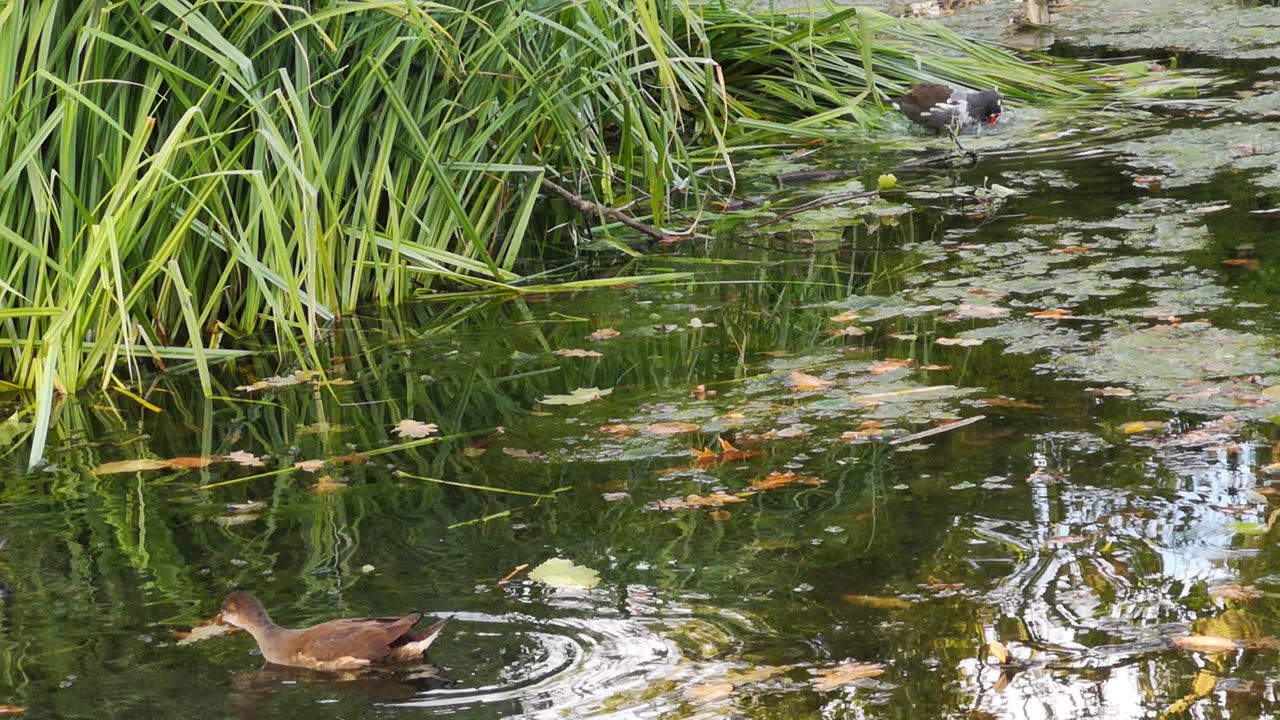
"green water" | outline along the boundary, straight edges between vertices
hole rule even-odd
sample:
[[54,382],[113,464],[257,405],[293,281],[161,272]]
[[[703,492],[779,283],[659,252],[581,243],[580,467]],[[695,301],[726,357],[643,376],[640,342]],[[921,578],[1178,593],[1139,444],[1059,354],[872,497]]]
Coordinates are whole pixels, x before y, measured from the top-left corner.
[[[691,281],[509,301],[450,300],[347,319],[318,351],[335,386],[300,385],[251,393],[235,387],[294,370],[269,352],[219,373],[217,399],[204,401],[190,366],[143,379],[140,392],[160,413],[117,393],[67,399],[59,409],[49,466],[27,474],[22,446],[7,455],[0,493],[0,577],[8,591],[0,613],[0,704],[27,708],[25,717],[606,717],[711,718],[1153,717],[1194,707],[1197,718],[1258,717],[1274,712],[1280,573],[1266,485],[1280,411],[1275,220],[1250,212],[1280,205],[1277,125],[1223,108],[1207,119],[1175,106],[1144,117],[1104,113],[1061,118],[1025,111],[995,133],[971,140],[984,158],[970,170],[909,170],[901,140],[869,160],[861,143],[838,144],[800,161],[745,162],[743,191],[765,205],[716,219],[713,240],[657,249],[639,265],[587,274],[688,271]],[[178,646],[172,634],[212,616],[226,591],[253,590],[285,625],[415,610],[455,619],[431,651],[438,675],[340,678],[265,667],[244,633]],[[946,189],[945,197],[897,197],[912,212],[869,215],[847,202],[760,226],[772,214],[852,188],[848,180],[771,191],[767,169],[853,168],[865,184],[892,169],[906,189]],[[236,450],[262,458],[261,469],[220,461],[202,469],[94,474],[105,461],[225,455]],[[555,589],[507,573],[557,556],[600,572],[592,591]],[[822,481],[757,492],[721,509],[668,509],[660,501],[744,490],[751,481],[788,470]],[[884,665],[880,675],[820,690],[813,674],[848,660]],[[439,424],[441,441],[402,449],[391,429],[406,418]],[[1212,654],[1172,647],[1170,638],[1207,634],[1237,640],[1235,652]],[[542,398],[592,386],[613,393],[581,406],[544,405]],[[316,474],[290,470],[294,462],[378,451],[361,464],[333,464]],[[721,449],[718,438],[757,456],[698,463],[689,448]],[[791,389],[793,370],[830,382],[816,391]],[[906,437],[960,418],[972,424],[916,440]],[[307,490],[324,473],[347,485],[328,493]],[[1252,600],[1221,597],[1233,582],[1257,590]],[[878,420],[884,437],[841,437]],[[600,358],[555,357],[560,348],[596,349]],[[970,188],[994,183],[1017,192],[1003,199]],[[985,649],[996,640],[1013,656],[1003,667]],[[697,429],[657,435],[653,425],[679,422]],[[605,342],[585,339],[602,327],[622,334]],[[1257,267],[1223,266],[1226,259],[1256,259]],[[914,364],[879,373],[888,357]],[[1069,318],[1029,317],[1059,307]],[[1161,188],[1133,181],[1162,174]],[[827,334],[852,324],[864,335]],[[1164,424],[1131,433],[1135,420]]]

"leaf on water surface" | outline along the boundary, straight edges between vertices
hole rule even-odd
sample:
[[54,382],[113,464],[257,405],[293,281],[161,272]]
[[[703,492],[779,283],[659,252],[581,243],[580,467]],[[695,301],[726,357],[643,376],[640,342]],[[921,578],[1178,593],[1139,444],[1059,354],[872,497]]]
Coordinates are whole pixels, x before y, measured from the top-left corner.
[[852,311],[845,311],[829,318],[830,321],[844,324],[853,322],[859,319],[859,313]]
[[553,352],[553,355],[563,357],[586,358],[601,357],[604,355],[598,351],[579,349],[558,349]]
[[1142,433],[1165,428],[1165,423],[1160,421],[1132,421],[1123,424],[1118,428],[1122,433],[1126,435]]
[[325,467],[325,461],[318,459],[312,459],[310,460],[298,461],[293,464],[293,467],[304,472],[314,473],[319,471]]
[[566,395],[548,395],[538,402],[542,404],[568,406],[579,405],[601,399],[612,393],[612,388],[602,389],[595,387],[577,388]]
[[663,436],[695,432],[700,430],[700,426],[694,423],[684,422],[664,422],[649,424],[643,428],[644,432],[652,435]]
[[912,604],[905,600],[898,598],[874,596],[855,594],[843,594],[842,597],[844,601],[850,604],[858,606],[882,610],[898,610],[910,608]]
[[726,675],[726,680],[739,685],[743,685],[761,682],[786,673],[794,669],[795,665],[781,665],[779,666],[765,666],[729,671]]
[[1043,409],[1042,405],[1037,404],[1026,401],[1001,397],[992,397],[990,398],[983,398],[981,401],[990,406],[996,407],[1022,409]]
[[827,380],[796,370],[792,370],[786,385],[792,390],[799,392],[810,392],[823,390],[829,388],[834,382]]
[[687,326],[693,329],[712,328],[716,327],[716,323],[708,323],[701,320],[700,318],[695,317],[688,320]]
[[951,346],[970,347],[982,345],[984,341],[978,338],[958,338],[940,337],[935,340],[936,344],[947,346]]
[[824,332],[829,336],[834,337],[854,337],[866,335],[866,331],[859,327],[854,325],[850,325],[845,327],[828,330]]
[[717,509],[709,512],[708,517],[714,521],[719,522],[725,522],[731,519],[732,515],[729,511],[721,509]]
[[392,432],[402,438],[408,437],[418,439],[427,437],[438,432],[438,425],[434,423],[427,423],[407,418],[402,420],[394,427]]
[[881,664],[859,662],[847,660],[833,667],[812,669],[810,671],[815,677],[811,680],[816,691],[823,692],[834,690],[857,680],[876,677],[884,673],[885,666]]
[[369,457],[359,452],[351,452],[346,454],[333,456],[328,461],[338,465],[346,465],[363,464],[369,462]]
[[759,354],[775,358],[788,358],[793,356],[792,352],[781,350],[773,350],[769,351],[761,351]]
[[166,461],[168,466],[175,469],[198,469],[206,467],[215,461],[217,458],[209,457],[178,457],[172,458]]
[[1258,471],[1268,474],[1280,474],[1280,462],[1276,462],[1260,467]]
[[1237,644],[1233,639],[1209,635],[1191,635],[1187,636],[1175,637],[1171,640],[1174,647],[1178,649],[1201,652],[1212,654],[1233,651],[1237,649]]
[[705,400],[709,397],[715,396],[718,393],[714,390],[708,390],[704,384],[700,384],[690,391],[690,397],[700,400]]
[[654,505],[655,509],[664,510],[691,509],[710,507],[719,507],[723,505],[745,502],[745,499],[736,495],[730,495],[718,490],[708,496],[701,496],[693,493],[683,499],[677,498],[670,498],[658,501]]
[[1251,601],[1261,597],[1262,593],[1252,586],[1245,586],[1238,583],[1232,583],[1230,584],[1214,587],[1209,589],[1210,596],[1221,599],[1233,601],[1244,602]]
[[799,484],[817,487],[825,482],[817,477],[806,475],[798,475],[791,472],[779,473],[774,472],[761,479],[754,480],[747,486],[747,490],[754,491],[766,491],[786,487],[790,485]]
[[1256,258],[1230,258],[1222,261],[1222,265],[1230,267],[1235,267],[1250,270],[1256,270],[1260,268],[1260,261]]
[[93,473],[98,476],[170,468],[168,461],[149,458],[139,458],[130,460],[116,461],[104,463],[95,468]]
[[245,467],[265,467],[265,463],[254,454],[244,451],[235,451],[223,456],[222,459]]
[[920,367],[921,370],[930,371],[946,371],[952,369],[952,366],[950,365],[928,364]]
[[1063,247],[1055,248],[1050,250],[1048,254],[1081,254],[1091,252],[1097,249],[1096,246],[1080,245],[1070,245]]
[[811,434],[809,430],[799,427],[792,426],[775,430],[771,430],[765,433],[764,437],[769,440],[778,439],[788,439],[806,437]]
[[254,392],[267,389],[276,389],[316,381],[323,377],[319,371],[299,370],[290,375],[269,377],[255,382],[249,385],[237,386],[235,390],[246,392]]
[[319,494],[332,493],[347,487],[347,483],[337,480],[327,474],[318,478],[316,483],[308,487],[308,491]]
[[24,707],[7,705],[0,705],[0,715],[9,714],[11,715],[22,714],[26,712],[26,708]]
[[894,371],[912,366],[915,360],[909,359],[885,359],[871,364],[868,369],[871,374],[876,375],[886,374]]
[[1133,391],[1127,388],[1106,386],[1101,388],[1090,388],[1085,391],[1099,397],[1130,397],[1134,395]]
[[598,329],[588,335],[586,339],[597,342],[613,339],[621,336],[621,333],[610,327]]
[[989,643],[987,647],[987,651],[990,656],[995,658],[999,664],[1004,665],[1008,664],[1009,660],[1009,654],[1007,649],[1001,641],[996,640]]
[[718,683],[706,683],[687,687],[681,692],[686,699],[711,702],[731,697],[736,686],[728,681]]
[[504,455],[520,459],[537,460],[545,458],[542,453],[532,452],[525,449],[509,447],[503,447],[502,451]]
[[1158,187],[1166,179],[1162,176],[1149,175],[1145,176],[1136,176],[1134,179],[1133,184],[1138,187]]
[[961,303],[954,312],[948,315],[946,319],[989,319],[1007,317],[1010,313],[1010,309],[998,306],[965,304]]
[[1044,310],[1032,312],[1027,314],[1030,317],[1038,319],[1051,319],[1055,320],[1064,319],[1071,319],[1075,317],[1067,310],[1059,308]]
[[530,579],[556,588],[589,590],[597,586],[600,581],[599,573],[593,569],[576,565],[567,559],[555,558],[545,561],[528,574]]
[[215,619],[207,623],[193,627],[190,631],[170,631],[177,640],[176,645],[183,646],[235,632],[238,628],[220,623]]
[[619,436],[634,436],[639,432],[630,425],[623,423],[618,424],[611,424],[602,426],[597,430],[603,434]]
[[864,442],[881,438],[891,431],[884,428],[884,421],[878,420],[870,420],[861,423],[857,429],[852,431],[846,431],[841,435],[841,439],[847,442]]
[[1232,208],[1230,203],[1221,203],[1219,204],[1215,204],[1188,209],[1188,214],[1206,214],[1215,213]]

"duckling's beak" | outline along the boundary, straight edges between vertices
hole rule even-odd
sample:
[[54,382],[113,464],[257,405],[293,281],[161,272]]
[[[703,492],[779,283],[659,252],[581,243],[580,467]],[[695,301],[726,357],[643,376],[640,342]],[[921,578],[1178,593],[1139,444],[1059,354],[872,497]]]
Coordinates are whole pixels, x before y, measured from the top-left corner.
[[1000,113],[996,113],[990,116],[989,122],[989,126],[994,126],[997,122]]

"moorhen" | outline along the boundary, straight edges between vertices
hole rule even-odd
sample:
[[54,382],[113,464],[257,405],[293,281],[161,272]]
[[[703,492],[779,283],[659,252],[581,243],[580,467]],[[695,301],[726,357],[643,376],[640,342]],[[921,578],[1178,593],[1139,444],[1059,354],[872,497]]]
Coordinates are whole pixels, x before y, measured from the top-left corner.
[[907,94],[892,99],[892,106],[913,122],[937,133],[948,130],[953,132],[977,126],[982,123],[993,127],[1002,111],[1001,95],[995,90],[975,92],[953,89],[945,85],[930,83],[920,83],[913,86]]
[[261,602],[249,592],[233,591],[224,599],[220,615],[223,622],[247,630],[254,638],[264,658],[270,663],[327,671],[361,669],[372,665],[421,660],[429,647],[449,620],[444,619],[416,634],[410,631],[424,616],[418,612],[399,617],[338,619],[304,629],[281,628],[272,621]]

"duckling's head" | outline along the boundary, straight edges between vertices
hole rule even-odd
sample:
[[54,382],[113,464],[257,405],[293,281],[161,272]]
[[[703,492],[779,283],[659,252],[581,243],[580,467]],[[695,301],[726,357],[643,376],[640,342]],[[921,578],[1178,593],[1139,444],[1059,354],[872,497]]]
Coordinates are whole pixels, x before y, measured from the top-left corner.
[[261,602],[253,595],[244,591],[233,591],[227,595],[222,604],[220,615],[223,623],[246,629],[273,624]]

